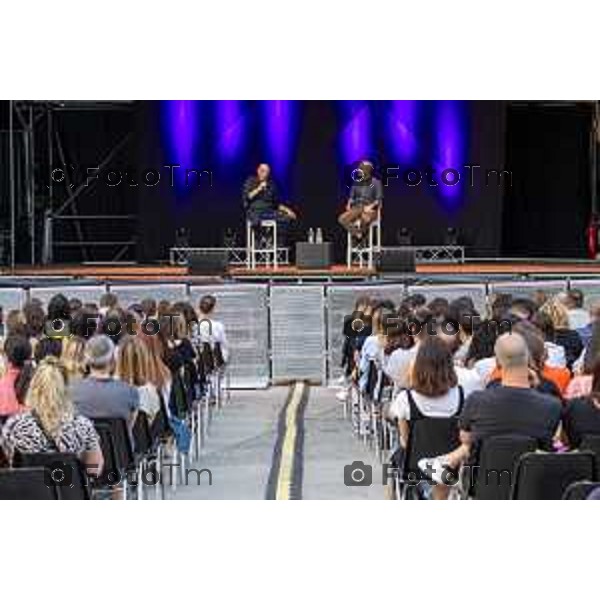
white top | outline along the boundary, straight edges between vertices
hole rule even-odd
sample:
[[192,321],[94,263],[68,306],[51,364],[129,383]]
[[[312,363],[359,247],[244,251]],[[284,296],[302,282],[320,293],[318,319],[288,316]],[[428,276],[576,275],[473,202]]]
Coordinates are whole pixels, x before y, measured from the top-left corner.
[[[428,397],[414,391],[411,391],[413,399],[418,409],[424,416],[438,418],[444,418],[453,416],[458,410],[460,395],[458,385],[448,391],[445,395],[437,397]],[[396,418],[399,420],[410,420],[410,405],[408,399],[408,395],[406,390],[401,390],[395,396],[390,405],[388,413],[391,418]]]
[[484,382],[475,369],[470,369],[460,366],[455,366],[455,370],[458,380],[459,385],[463,387],[465,399],[474,391],[484,390],[485,386]]
[[404,349],[400,348],[395,350],[384,359],[383,368],[384,373],[394,382],[397,387],[410,387],[410,375],[413,363],[417,354],[418,344],[415,345],[409,349]]
[[227,362],[229,357],[229,350],[224,326],[220,321],[207,317],[201,317],[198,323],[197,334],[198,338],[201,343],[208,342],[213,348],[216,343],[220,344],[223,359]]
[[545,346],[547,353],[546,365],[553,367],[566,367],[566,358],[565,351],[564,347],[551,342],[545,342]]
[[495,369],[497,365],[495,357],[487,357],[489,358],[484,358],[477,361],[473,364],[473,369],[477,374],[484,385],[488,382],[488,380],[492,373]]
[[575,330],[583,328],[587,326],[590,322],[590,316],[588,311],[582,308],[576,308],[568,311],[569,328]]
[[150,418],[151,421],[160,410],[160,399],[155,386],[150,383],[148,383],[143,386],[139,386],[138,389],[140,404],[139,408],[147,414]]

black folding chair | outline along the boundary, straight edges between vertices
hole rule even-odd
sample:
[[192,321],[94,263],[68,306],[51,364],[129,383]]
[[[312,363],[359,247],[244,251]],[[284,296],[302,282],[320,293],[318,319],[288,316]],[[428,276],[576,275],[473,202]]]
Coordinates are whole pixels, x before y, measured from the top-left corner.
[[596,459],[596,466],[598,470],[595,475],[594,479],[600,479],[600,435],[594,434],[586,434],[582,436],[581,442],[578,449],[582,451],[591,451],[595,455]]
[[132,445],[132,441],[127,423],[124,419],[98,418],[93,420],[94,426],[100,438],[100,444],[104,458],[104,469],[98,481],[100,488],[123,489],[123,499],[128,499],[129,485],[129,476],[137,471],[137,465]]
[[595,455],[587,450],[561,453],[535,452],[524,454],[517,463],[511,494],[511,500],[557,500],[562,498],[569,485],[574,482],[593,479],[596,470]]
[[586,500],[589,495],[596,489],[600,488],[600,482],[582,481],[578,481],[570,484],[566,489],[562,499],[565,500]]
[[461,473],[462,486],[468,497],[479,500],[504,500],[509,499],[512,485],[515,477],[515,467],[522,454],[535,451],[538,446],[538,441],[531,437],[512,435],[494,436],[479,442],[476,451],[476,464],[465,466]]
[[[400,468],[400,473],[397,480],[396,493],[398,499],[422,499],[419,483],[430,480],[428,476],[419,469],[418,462],[424,458],[444,455],[456,448],[460,443],[459,439],[458,416],[460,408],[456,415],[447,418],[427,417],[412,419],[408,422],[409,426],[409,433],[406,447],[403,454],[403,463]],[[449,472],[447,483],[451,484],[455,482],[455,476]]]
[[42,467],[36,467],[34,468],[0,469],[0,500],[60,500],[60,490],[48,476],[46,469]]
[[53,481],[60,490],[60,500],[90,500],[90,484],[85,467],[74,453],[17,453],[13,456],[13,467],[20,468],[41,467],[46,470],[46,479]]

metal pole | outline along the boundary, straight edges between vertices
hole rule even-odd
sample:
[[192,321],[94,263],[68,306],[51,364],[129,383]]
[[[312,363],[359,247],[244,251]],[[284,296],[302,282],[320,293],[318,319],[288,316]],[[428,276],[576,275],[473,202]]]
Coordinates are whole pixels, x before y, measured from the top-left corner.
[[592,214],[598,214],[598,196],[597,192],[598,184],[598,148],[600,129],[600,110],[599,103],[597,100],[594,104],[594,111],[592,132],[590,148],[591,164],[591,210]]
[[30,167],[29,174],[29,180],[30,192],[29,196],[30,200],[29,212],[30,226],[30,243],[31,265],[34,265],[36,261],[35,250],[35,173],[35,152],[34,143],[35,139],[34,128],[33,105],[30,105],[29,124],[29,163]]
[[15,251],[16,225],[15,210],[16,206],[15,197],[15,176],[14,169],[15,169],[13,120],[13,101],[9,99],[9,184],[11,219],[11,233],[10,266],[14,271],[15,265]]

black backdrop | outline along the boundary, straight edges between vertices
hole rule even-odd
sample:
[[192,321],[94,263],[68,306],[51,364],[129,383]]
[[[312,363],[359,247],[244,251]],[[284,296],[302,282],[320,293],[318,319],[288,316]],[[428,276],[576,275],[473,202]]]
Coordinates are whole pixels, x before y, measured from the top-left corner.
[[556,106],[531,103],[524,105],[513,104],[509,107],[507,117],[507,164],[514,174],[514,185],[507,190],[504,206],[502,255],[512,257],[528,256],[541,257],[585,257],[585,229],[589,221],[591,209],[590,136],[593,114],[592,103]]
[[[240,191],[244,178],[254,172],[257,164],[265,159],[260,142],[259,125],[260,114],[259,103],[249,102],[244,106],[249,115],[250,139],[244,159],[221,171],[211,163],[211,150],[219,143],[210,124],[204,126],[207,162],[199,166],[213,170],[213,187],[202,185],[181,198],[171,186],[139,187],[140,225],[140,260],[165,259],[169,246],[174,243],[174,233],[177,226],[190,229],[192,244],[198,246],[222,246],[224,229],[232,228],[237,232],[240,245],[244,245],[244,219],[241,207]],[[466,244],[469,256],[497,256],[500,250],[503,188],[495,184],[467,186],[459,203],[450,210],[426,183],[414,188],[393,180],[385,190],[384,244],[395,245],[397,229],[404,225],[413,232],[415,244],[443,244],[446,227],[453,226],[459,229],[462,243]],[[337,144],[339,128],[343,126],[334,102],[324,101],[302,101],[294,163],[285,181],[278,181],[300,217],[299,228],[303,234],[308,227],[321,226],[327,238],[335,240],[338,261],[343,257],[345,242],[336,220],[344,201],[345,182]],[[465,102],[467,131],[464,131],[467,162],[481,165],[481,170],[502,168],[504,164],[505,106],[503,102]],[[164,130],[160,123],[161,105],[157,102],[141,103],[137,118],[137,131],[139,143],[138,165],[160,166],[170,160],[164,141]],[[383,133],[380,127],[376,134],[376,149],[373,157],[380,165],[392,162],[386,155]],[[411,165],[423,170],[428,166],[424,156]],[[433,103],[424,102],[421,109],[426,115],[433,110]]]

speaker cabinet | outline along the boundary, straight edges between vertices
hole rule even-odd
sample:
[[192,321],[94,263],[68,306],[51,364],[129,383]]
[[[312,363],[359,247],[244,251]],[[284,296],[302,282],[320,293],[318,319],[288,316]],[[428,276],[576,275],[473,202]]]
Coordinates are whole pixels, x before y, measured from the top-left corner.
[[296,242],[296,266],[301,269],[328,269],[332,263],[332,242],[315,243],[305,242]]
[[377,267],[379,272],[390,273],[414,273],[416,269],[416,265],[415,252],[414,248],[406,247],[398,247],[394,248],[382,248],[378,258]]
[[189,263],[189,271],[190,275],[222,275],[226,274],[228,263],[228,251],[225,249],[213,249],[215,250],[196,251],[190,256]]

